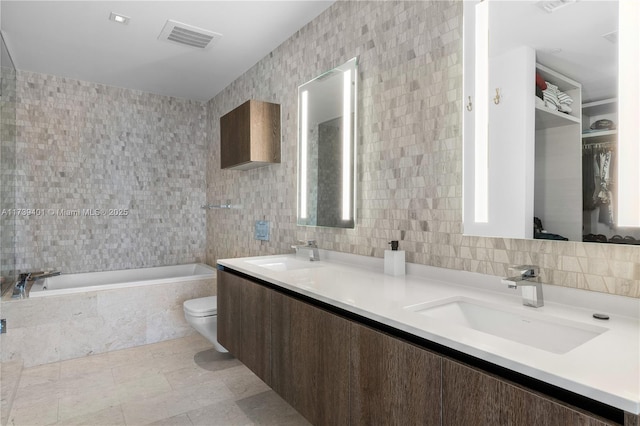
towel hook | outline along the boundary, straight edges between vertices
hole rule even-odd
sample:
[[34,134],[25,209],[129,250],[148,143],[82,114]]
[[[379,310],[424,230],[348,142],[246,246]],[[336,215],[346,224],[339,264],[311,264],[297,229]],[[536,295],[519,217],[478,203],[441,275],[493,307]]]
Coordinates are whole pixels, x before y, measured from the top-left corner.
[[498,105],[500,102],[501,97],[499,92],[499,88],[496,88],[496,94],[493,100],[496,105]]
[[471,96],[468,96],[468,105],[467,103],[466,108],[468,111],[472,111],[473,107],[473,105],[471,100]]

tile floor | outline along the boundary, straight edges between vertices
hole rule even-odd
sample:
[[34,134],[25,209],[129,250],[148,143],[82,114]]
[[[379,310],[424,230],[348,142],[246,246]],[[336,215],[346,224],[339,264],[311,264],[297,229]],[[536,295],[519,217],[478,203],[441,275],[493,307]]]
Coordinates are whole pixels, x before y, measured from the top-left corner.
[[208,341],[198,335],[134,348],[23,369],[7,424],[19,426],[56,425],[181,425],[223,426],[244,425],[309,425],[309,423],[242,364],[231,356],[216,352]]

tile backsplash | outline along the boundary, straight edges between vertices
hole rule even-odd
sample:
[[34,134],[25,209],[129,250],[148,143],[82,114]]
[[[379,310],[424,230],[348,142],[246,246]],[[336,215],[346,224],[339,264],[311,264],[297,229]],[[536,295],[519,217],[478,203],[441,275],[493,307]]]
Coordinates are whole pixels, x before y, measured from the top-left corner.
[[[505,276],[509,265],[531,263],[540,265],[543,282],[640,298],[640,247],[549,241],[470,237],[462,236],[462,1],[379,2],[375,1],[338,1],[249,70],[208,103],[209,142],[207,172],[207,193],[209,201],[235,204],[237,209],[210,211],[207,217],[207,262],[213,264],[219,258],[287,252],[296,240],[316,239],[321,248],[372,256],[381,257],[390,239],[399,239],[409,262]],[[297,118],[297,86],[357,55],[359,64],[360,82],[359,92],[358,189],[356,229],[340,229],[296,226]],[[249,171],[219,170],[219,117],[248,99],[258,99],[282,104],[282,163]],[[262,219],[272,221],[271,242],[253,240],[252,223]]]
[[21,214],[16,217],[16,269],[26,271],[53,269],[66,273],[123,269],[204,261],[205,249],[205,211],[199,208],[205,203],[206,104],[30,72],[19,72],[17,84],[16,207],[20,209],[33,209],[32,214]]

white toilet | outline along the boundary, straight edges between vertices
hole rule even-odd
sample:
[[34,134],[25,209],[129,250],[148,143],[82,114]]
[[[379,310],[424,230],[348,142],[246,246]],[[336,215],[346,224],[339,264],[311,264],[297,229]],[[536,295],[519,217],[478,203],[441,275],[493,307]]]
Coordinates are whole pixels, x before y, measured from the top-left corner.
[[206,297],[188,300],[183,303],[184,312],[185,318],[190,325],[203,336],[209,340],[213,345],[218,352],[225,353],[229,352],[224,347],[217,342],[217,296]]

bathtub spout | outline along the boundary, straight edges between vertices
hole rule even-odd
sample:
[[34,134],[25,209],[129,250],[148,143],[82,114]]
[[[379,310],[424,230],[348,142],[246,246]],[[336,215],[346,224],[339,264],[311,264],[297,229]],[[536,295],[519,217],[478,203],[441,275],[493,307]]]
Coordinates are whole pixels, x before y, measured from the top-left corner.
[[19,279],[15,284],[12,295],[12,298],[17,299],[22,299],[26,298],[26,285],[31,276],[31,273],[21,273],[19,276]]
[[33,279],[34,281],[51,277],[61,275],[61,272],[59,271],[51,271],[53,272],[49,272],[38,275],[33,277]]

